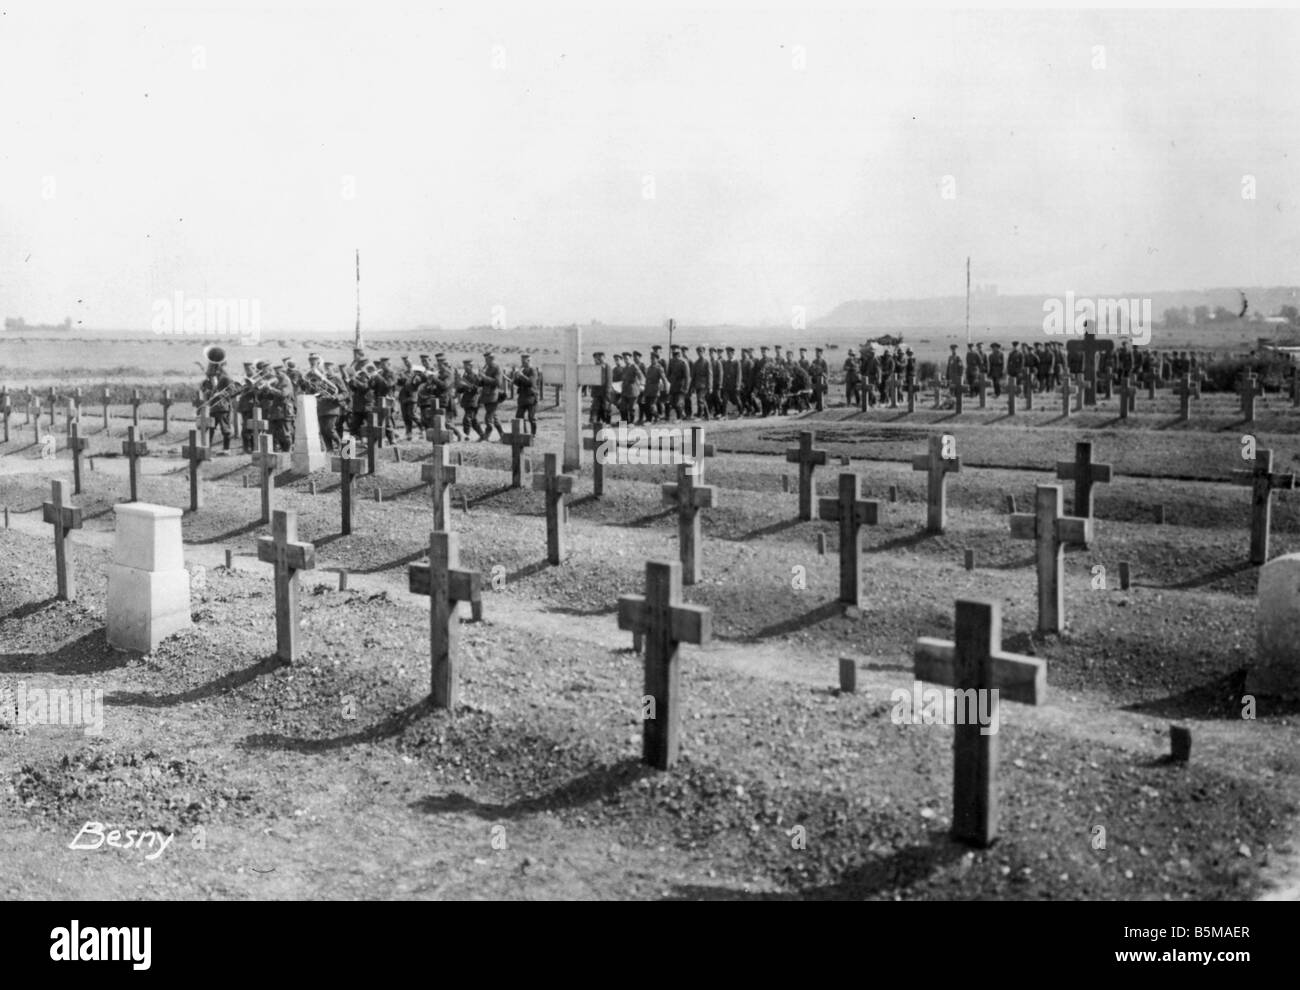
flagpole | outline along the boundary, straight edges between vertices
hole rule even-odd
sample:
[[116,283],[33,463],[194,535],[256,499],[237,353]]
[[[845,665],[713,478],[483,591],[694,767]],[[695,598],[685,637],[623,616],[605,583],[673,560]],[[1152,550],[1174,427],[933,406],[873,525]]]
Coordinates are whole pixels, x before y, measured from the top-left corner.
[[354,348],[362,348],[361,323],[360,276],[359,249],[357,247],[355,256],[356,270],[356,319],[354,337]]
[[966,341],[969,346],[971,342],[970,317],[970,257],[968,256],[966,260]]

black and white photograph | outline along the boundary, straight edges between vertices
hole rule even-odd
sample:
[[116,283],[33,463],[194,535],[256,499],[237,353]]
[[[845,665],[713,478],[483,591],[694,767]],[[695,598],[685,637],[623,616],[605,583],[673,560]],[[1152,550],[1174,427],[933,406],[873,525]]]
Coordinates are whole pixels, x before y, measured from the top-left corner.
[[[776,4],[19,3],[0,14],[0,901],[79,902],[1149,902],[1093,938],[1096,957],[1142,973],[1165,961],[1244,975],[1253,955],[1247,926],[1181,928],[1177,904],[1300,900],[1300,10]],[[36,956],[149,969],[149,936],[68,910]]]

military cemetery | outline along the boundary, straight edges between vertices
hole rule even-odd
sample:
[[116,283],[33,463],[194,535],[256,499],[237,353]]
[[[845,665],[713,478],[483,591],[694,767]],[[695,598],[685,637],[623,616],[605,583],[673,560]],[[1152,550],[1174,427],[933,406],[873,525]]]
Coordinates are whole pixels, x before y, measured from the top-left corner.
[[[255,210],[202,192],[137,188],[119,209],[141,224],[131,244],[99,231],[67,257],[70,273],[101,263],[128,303],[95,297],[49,260],[6,268],[26,299],[69,310],[70,326],[8,321],[0,348],[0,804],[7,827],[0,887],[13,901],[66,895],[101,900],[969,900],[1210,902],[1300,898],[1300,294],[1286,251],[1297,190],[1272,186],[1247,207],[1233,183],[1262,164],[1227,163],[1229,202],[1196,183],[1139,224],[1062,237],[1113,219],[1102,195],[1131,181],[1106,139],[1050,182],[1032,177],[1078,130],[1031,106],[1010,152],[1011,108],[973,83],[986,75],[1034,91],[1048,72],[997,39],[998,65],[960,27],[926,62],[944,100],[961,91],[999,134],[976,138],[964,117],[882,125],[882,143],[834,130],[836,164],[773,163],[807,202],[751,177],[747,144],[683,95],[643,134],[599,110],[600,126],[635,149],[614,170],[553,107],[524,128],[515,102],[625,100],[641,92],[571,48],[575,93],[524,96],[546,54],[515,37],[492,101],[526,147],[554,125],[570,138],[500,206],[496,184],[521,173],[493,137],[447,134],[498,162],[478,170],[458,150],[412,156],[411,175],[304,155],[317,191],[356,167],[361,194],[324,210],[280,189],[297,221],[249,231],[223,216]],[[822,34],[791,89],[783,76],[763,103],[832,141],[823,71],[842,81],[845,112],[867,113]],[[104,691],[102,736],[18,723],[5,706],[19,684]],[[86,820],[206,834],[207,850],[179,841],[155,864],[68,849]],[[231,270],[263,301],[258,331],[187,327],[183,299]],[[1180,146],[1200,131],[1158,119],[1147,165],[1204,177]],[[72,210],[56,197],[16,210],[11,255],[36,251],[35,209]],[[1096,43],[1121,60],[1123,24],[1098,11]],[[1230,244],[1187,246],[1184,210]],[[1231,49],[1223,61],[1250,78],[1287,78]],[[728,54],[726,64],[760,90],[766,70]],[[1123,85],[1098,69],[1089,84],[1123,105]],[[216,255],[187,230],[204,223],[222,231]],[[1145,284],[1173,286],[1130,300],[1101,293]],[[1161,67],[1164,100],[1193,71]],[[23,856],[39,857],[69,888],[58,892]],[[409,217],[389,213],[389,187],[411,200]],[[658,28],[649,53],[685,51]],[[638,67],[647,100],[661,94],[652,69]],[[898,64],[899,86],[920,85],[919,68]],[[181,331],[153,326],[174,303]],[[1300,16],[1260,14],[1300,34]],[[764,143],[778,133],[745,111]],[[197,163],[196,189],[218,181]]]

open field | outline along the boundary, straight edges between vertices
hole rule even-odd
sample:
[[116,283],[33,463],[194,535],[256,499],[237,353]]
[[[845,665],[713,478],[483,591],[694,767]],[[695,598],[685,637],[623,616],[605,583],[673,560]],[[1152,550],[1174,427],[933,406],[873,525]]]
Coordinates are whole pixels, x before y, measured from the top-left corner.
[[[1247,563],[1250,492],[1231,482],[1245,433],[1275,452],[1274,471],[1294,469],[1300,411],[1272,395],[1246,425],[1233,396],[1205,395],[1182,424],[1167,389],[1120,423],[1115,399],[1065,419],[1051,396],[1009,418],[1004,400],[955,415],[918,396],[918,410],[848,410],[707,424],[718,453],[705,467],[719,504],[703,513],[703,577],[684,598],[713,609],[714,643],[683,647],[683,763],[663,774],[640,764],[642,661],[614,619],[617,596],[643,591],[645,560],[676,557],[676,519],[659,494],[669,467],[608,467],[604,498],[590,497],[590,465],[574,485],[567,564],[547,566],[541,493],[509,489],[509,450],[499,444],[454,444],[464,461],[452,501],[463,566],[484,573],[484,621],[462,626],[464,704],[452,714],[429,708],[429,600],[407,592],[406,566],[425,556],[431,520],[423,440],[380,450],[378,477],[360,478],[354,534],[340,536],[337,475],[278,476],[275,505],[298,511],[299,538],[316,543],[318,568],[303,575],[305,659],[289,667],[276,661],[271,568],[256,561],[259,497],[246,455],[219,456],[204,466],[206,507],[183,520],[195,626],[146,656],[111,650],[102,630],[114,505],[126,498],[122,409],[104,435],[93,405],[82,420],[95,466],[83,474],[85,527],[72,538],[82,592],[74,603],[54,599],[53,548],[40,512],[52,478],[71,477],[67,451],[45,461],[18,412],[0,456],[0,501],[11,513],[0,539],[0,685],[101,687],[106,703],[104,736],[61,727],[0,728],[0,837],[5,897],[827,898],[1237,898],[1293,895],[1297,888],[1298,704],[1259,698],[1257,719],[1242,719],[1243,675],[1254,654],[1256,569]],[[1047,704],[1001,706],[1001,840],[985,851],[951,841],[952,727],[893,723],[890,692],[911,687],[915,638],[952,636],[954,598],[1000,601],[1005,649],[1047,661]],[[1066,552],[1066,633],[1037,633],[1031,543],[1011,538],[1004,498],[1014,496],[1021,510],[1080,439],[1116,472],[1095,494],[1096,539]],[[882,514],[863,536],[863,610],[838,605],[837,524],[796,521],[795,468],[783,455],[810,428],[831,459],[816,475],[819,495],[832,496],[840,470],[857,471]],[[163,436],[156,406],[144,406],[144,501],[188,506],[182,409]],[[953,435],[963,468],[949,478],[947,531],[926,535],[924,476],[909,465],[934,432]],[[175,843],[153,862],[134,851],[66,849],[87,820],[175,833]],[[1275,495],[1272,555],[1300,551],[1300,495]],[[560,418],[547,397],[532,464],[559,448]],[[1192,761],[1169,762],[1169,726],[1192,728]],[[855,658],[859,692],[837,690],[837,659]],[[126,366],[133,342],[86,358]],[[1133,587],[1118,590],[1118,562],[1132,563]]]

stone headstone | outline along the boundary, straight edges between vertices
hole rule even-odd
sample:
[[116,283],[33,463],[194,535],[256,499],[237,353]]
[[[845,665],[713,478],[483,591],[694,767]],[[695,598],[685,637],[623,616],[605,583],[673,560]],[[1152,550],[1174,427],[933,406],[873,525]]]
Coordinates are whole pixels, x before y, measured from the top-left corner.
[[113,561],[108,567],[108,589],[106,609],[107,643],[118,649],[150,652],[166,637],[191,626],[189,573],[184,567],[182,543],[181,508],[134,502],[115,506],[115,540]]
[[1248,671],[1245,688],[1246,693],[1280,697],[1290,699],[1300,698],[1300,553],[1280,555],[1259,569],[1257,605],[1257,641],[1256,656]]
[[328,469],[330,463],[328,454],[323,448],[320,436],[317,412],[317,396],[310,394],[299,394],[296,399],[296,410],[295,433],[290,461],[291,469],[296,473],[304,474]]

